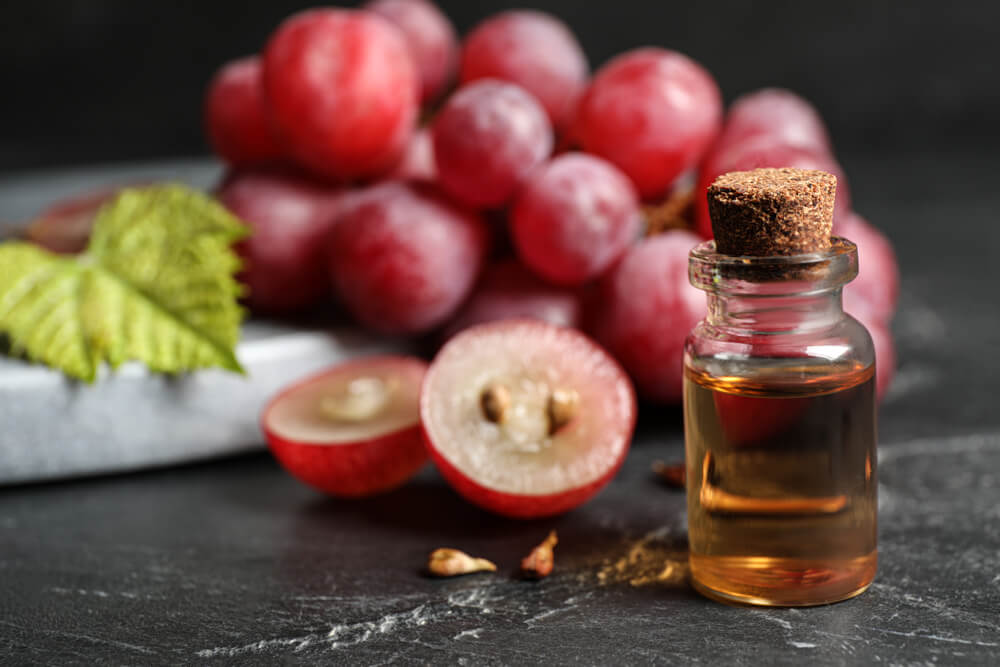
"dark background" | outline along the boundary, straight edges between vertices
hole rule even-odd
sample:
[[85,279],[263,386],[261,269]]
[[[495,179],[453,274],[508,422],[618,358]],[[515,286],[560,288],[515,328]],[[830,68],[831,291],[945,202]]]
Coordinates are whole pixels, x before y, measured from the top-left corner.
[[[622,50],[653,43],[681,51],[701,62],[715,75],[727,101],[745,91],[770,84],[790,87],[815,102],[827,119],[841,158],[850,171],[852,157],[884,151],[907,153],[989,151],[1000,146],[1000,85],[996,68],[1000,63],[1000,10],[995,2],[881,2],[868,0],[756,2],[741,0],[701,2],[538,0],[516,2],[447,0],[440,2],[461,32],[496,10],[529,4],[561,16],[576,32],[595,67]],[[216,67],[225,60],[258,50],[279,20],[309,3],[272,1],[135,2],[131,0],[49,0],[6,3],[0,25],[0,173],[61,165],[207,154],[200,121],[202,90]]]

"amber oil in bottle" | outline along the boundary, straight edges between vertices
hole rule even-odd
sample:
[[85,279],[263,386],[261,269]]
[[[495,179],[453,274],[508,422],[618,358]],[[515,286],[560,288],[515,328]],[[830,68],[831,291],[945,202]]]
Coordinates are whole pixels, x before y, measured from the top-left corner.
[[734,601],[773,605],[819,604],[848,598],[865,590],[876,572],[876,520],[874,367],[855,364],[804,364],[790,360],[775,360],[742,377],[719,377],[687,368],[684,383],[687,448],[690,560],[695,586],[708,595]]
[[695,247],[690,256],[690,282],[707,293],[709,316],[693,330],[686,343],[683,380],[690,568],[693,585],[705,595],[723,601],[758,605],[803,606],[836,602],[862,593],[874,578],[877,565],[877,495],[875,361],[870,335],[857,321],[842,312],[842,287],[857,275],[857,249],[848,240],[830,237],[835,181],[828,174],[798,170],[761,170],[725,175],[708,190],[716,240]]

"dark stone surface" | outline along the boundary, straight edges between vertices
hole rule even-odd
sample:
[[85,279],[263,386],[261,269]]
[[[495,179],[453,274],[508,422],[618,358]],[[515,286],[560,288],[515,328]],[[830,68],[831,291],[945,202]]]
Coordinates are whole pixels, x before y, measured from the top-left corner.
[[[651,460],[682,457],[679,411],[644,408],[639,435],[622,472],[596,500],[554,521],[518,522],[491,517],[459,500],[431,469],[399,492],[358,503],[325,499],[291,480],[264,455],[120,477],[0,490],[0,661],[7,663],[107,663],[127,664],[327,662],[373,664],[624,664],[1000,664],[1000,412],[995,405],[1000,343],[998,198],[988,163],[969,159],[849,160],[857,205],[896,239],[904,275],[904,296],[895,324],[900,361],[896,383],[880,416],[880,571],[873,588],[855,600],[820,608],[761,610],[720,605],[695,595],[685,581],[685,497],[660,485],[648,472]],[[442,581],[425,578],[419,572],[429,550],[446,544],[491,557],[501,565],[501,572]],[[552,527],[560,532],[556,573],[536,584],[511,577],[520,557]]]

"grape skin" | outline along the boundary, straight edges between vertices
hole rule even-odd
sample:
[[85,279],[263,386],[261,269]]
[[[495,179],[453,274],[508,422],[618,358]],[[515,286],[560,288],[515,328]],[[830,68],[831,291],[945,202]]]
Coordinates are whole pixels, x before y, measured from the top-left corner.
[[715,81],[705,69],[684,55],[664,49],[649,47],[627,52],[616,57],[598,71],[580,102],[573,128],[573,137],[585,151],[607,159],[625,172],[634,182],[643,198],[661,197],[682,173],[696,165],[708,149],[720,129],[722,114],[721,96]]
[[380,15],[394,23],[404,33],[419,73],[421,84],[421,102],[426,103],[437,98],[451,82],[457,68],[459,51],[458,38],[454,28],[446,15],[434,4],[425,0],[374,0],[365,4],[364,8]]
[[530,171],[543,162],[551,153],[554,141],[552,128],[541,106],[532,96],[516,85],[494,80],[481,80],[463,87],[446,102],[432,125],[433,149],[440,184],[446,192],[457,200],[471,206],[485,208],[501,206],[510,199]]
[[476,213],[459,207],[431,191],[396,182],[385,182],[371,187],[352,198],[334,229],[328,265],[336,293],[360,322],[375,331],[400,334],[418,334],[434,328],[453,314],[472,289],[486,255],[488,236],[486,225]]
[[891,242],[879,231],[858,214],[852,213],[834,227],[834,234],[842,236],[855,243],[858,248],[859,269],[858,276],[844,288],[845,302],[864,301],[877,319],[887,323],[895,311],[898,298],[900,278],[899,269]]
[[218,200],[252,229],[250,237],[238,245],[237,249],[245,263],[240,279],[250,289],[246,300],[254,311],[269,313],[286,313],[299,311],[318,304],[329,297],[330,290],[326,278],[326,249],[330,233],[344,200],[345,192],[342,188],[330,188],[288,173],[261,171],[237,172],[227,178],[217,193]]
[[266,116],[261,77],[261,61],[256,55],[225,63],[217,72],[209,85],[205,101],[204,117],[206,133],[216,154],[232,166],[252,166],[281,162],[284,156]]
[[400,160],[386,177],[391,180],[408,181],[422,183],[434,183],[437,179],[437,170],[433,150],[433,142],[430,131],[427,127],[421,127],[414,134],[405,152]]
[[507,319],[531,318],[566,327],[577,328],[581,327],[582,305],[579,295],[573,290],[548,284],[541,280],[516,261],[508,260],[488,266],[472,295],[447,327],[444,334],[446,339],[464,329],[477,324]]
[[537,98],[545,109],[554,127],[561,130],[569,123],[577,100],[586,86],[589,66],[582,48],[568,27],[560,20],[546,13],[530,10],[515,10],[497,14],[478,25],[466,38],[462,47],[460,77],[462,84],[485,78],[505,80],[519,85]]
[[271,120],[285,146],[298,163],[318,176],[337,181],[373,177],[385,172],[398,161],[412,136],[418,111],[419,79],[402,31],[373,12],[337,9],[316,9],[297,13],[282,23],[268,41],[263,58],[263,76],[265,95]]
[[631,247],[619,263],[599,281],[587,314],[588,325],[595,338],[613,354],[633,378],[640,394],[651,400],[662,403],[680,402],[684,343],[688,334],[707,314],[705,295],[688,283],[688,253],[701,239],[688,231],[669,231],[643,240]]
[[511,216],[511,230],[518,253],[523,262],[537,274],[555,284],[577,286],[599,276],[618,260],[639,234],[641,221],[638,197],[629,179],[613,165],[599,158],[581,153],[568,153],[557,157],[539,169],[522,189],[514,205]]
[[807,100],[788,90],[773,88],[766,88],[743,95],[731,104],[726,117],[725,127],[717,142],[719,147],[729,147],[760,136],[767,136],[821,154],[832,155],[832,147],[824,121],[816,109]]
[[872,338],[876,361],[876,392],[880,402],[887,394],[894,378],[896,366],[896,354],[894,340],[887,320],[865,299],[845,290],[844,297],[844,311],[859,321],[867,330]]

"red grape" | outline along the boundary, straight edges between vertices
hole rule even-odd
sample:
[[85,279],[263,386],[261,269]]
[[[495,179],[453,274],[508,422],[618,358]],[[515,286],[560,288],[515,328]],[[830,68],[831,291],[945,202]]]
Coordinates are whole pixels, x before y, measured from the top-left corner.
[[402,31],[372,12],[337,9],[314,9],[296,14],[282,23],[271,37],[264,52],[263,79],[268,109],[280,136],[295,159],[318,175],[338,180],[373,176],[385,171],[398,161],[410,139],[418,111],[419,79]]
[[752,446],[771,441],[793,426],[810,404],[811,398],[796,398],[786,396],[777,401],[772,398],[728,393],[718,391],[713,393],[713,400],[722,431],[731,446],[738,447]]
[[501,13],[479,24],[466,38],[462,48],[461,58],[460,81],[464,84],[477,79],[490,78],[505,80],[518,84],[539,100],[557,129],[563,129],[571,119],[576,101],[586,85],[589,67],[585,54],[569,28],[560,20],[546,13],[530,10],[515,10]]
[[821,154],[832,154],[831,144],[826,127],[819,113],[807,100],[788,90],[773,88],[767,88],[743,95],[732,103],[727,114],[724,128],[716,146],[728,147],[762,135]]
[[402,158],[388,175],[388,179],[395,180],[431,183],[437,179],[437,170],[433,150],[433,142],[430,130],[426,127],[421,127],[412,137]]
[[587,315],[589,325],[596,338],[618,359],[633,378],[640,393],[652,400],[665,403],[680,401],[684,342],[689,332],[706,314],[706,296],[688,282],[688,253],[701,239],[687,231],[670,231],[643,240],[630,248],[620,262],[599,281],[595,297]]
[[281,161],[283,154],[266,115],[261,78],[261,61],[256,55],[227,63],[216,73],[208,88],[205,103],[205,123],[208,136],[215,152],[224,160],[234,166],[251,166]]
[[632,438],[636,414],[635,393],[625,373],[606,352],[578,331],[533,320],[511,320],[474,326],[453,337],[438,353],[426,374],[420,395],[420,414],[426,446],[441,474],[455,490],[472,503],[506,516],[526,518],[556,515],[582,504],[607,484],[622,464]]
[[410,357],[365,357],[337,365],[283,390],[267,404],[261,416],[261,425],[274,456],[292,475],[318,489],[340,497],[361,497],[390,490],[402,484],[420,469],[427,460],[419,417],[419,394],[428,364],[419,359]]
[[869,302],[851,296],[845,291],[844,306],[845,311],[859,321],[869,332],[873,342],[876,360],[876,388],[878,399],[882,401],[890,387],[895,374],[896,356],[894,341],[888,324]]
[[663,195],[677,177],[697,164],[717,134],[722,116],[722,104],[718,87],[708,72],[694,61],[677,52],[651,47],[630,51],[615,58],[597,72],[580,102],[573,128],[574,138],[587,152],[601,156],[618,166],[634,181],[641,196],[649,198]]
[[891,387],[895,375],[896,365],[896,354],[894,340],[888,325],[871,322],[867,323],[863,322],[872,336],[876,359],[876,389],[878,400],[883,400]]
[[480,207],[494,207],[502,205],[510,198],[529,172],[549,156],[553,145],[553,131],[543,109],[533,97],[516,85],[494,80],[481,80],[463,87],[448,100],[432,124],[433,146],[440,184],[452,196],[469,205]]
[[446,329],[444,334],[447,338],[472,325],[506,319],[531,318],[566,327],[579,328],[581,323],[582,307],[579,297],[574,291],[545,283],[514,260],[508,260],[488,267],[472,295]]
[[234,174],[225,181],[217,194],[218,199],[231,211],[250,226],[252,235],[236,247],[246,262],[240,279],[250,288],[247,301],[254,310],[273,313],[284,313],[299,310],[314,305],[329,295],[329,284],[326,278],[327,246],[329,235],[341,207],[344,194],[343,190],[325,187],[288,174],[256,171]]
[[436,5],[426,0],[373,0],[364,5],[365,9],[376,12],[399,27],[405,36],[414,58],[421,82],[421,100],[426,103],[437,97],[453,79],[458,59],[458,39],[452,24]]
[[576,286],[600,275],[620,257],[639,234],[641,222],[638,197],[629,179],[613,165],[599,158],[581,153],[567,153],[556,158],[539,169],[525,185],[516,199],[511,216],[511,230],[518,253],[524,263],[537,274],[556,284]]
[[844,290],[845,300],[861,300],[867,302],[876,317],[884,323],[888,322],[895,310],[898,297],[900,277],[894,251],[891,243],[886,237],[857,214],[852,212],[835,225],[834,233],[850,240],[857,245],[859,258],[859,272],[857,278],[846,286]]
[[63,254],[75,254],[83,251],[89,242],[92,229],[101,208],[117,197],[124,186],[103,188],[55,201],[44,209],[38,216],[31,220],[24,231],[26,238],[51,252]]
[[335,288],[346,305],[363,324],[381,332],[411,334],[429,330],[447,319],[468,295],[479,273],[486,251],[488,236],[485,224],[477,214],[460,208],[432,192],[419,190],[401,183],[388,182],[374,186],[352,198],[334,229],[329,266]]
[[762,167],[793,167],[822,170],[834,174],[837,178],[837,191],[834,214],[835,222],[850,212],[850,192],[847,179],[842,168],[832,156],[789,144],[769,136],[764,135],[727,147],[721,146],[710,154],[700,168],[695,200],[695,219],[697,232],[706,238],[713,237],[707,202],[707,189],[716,178],[728,172],[751,170]]

